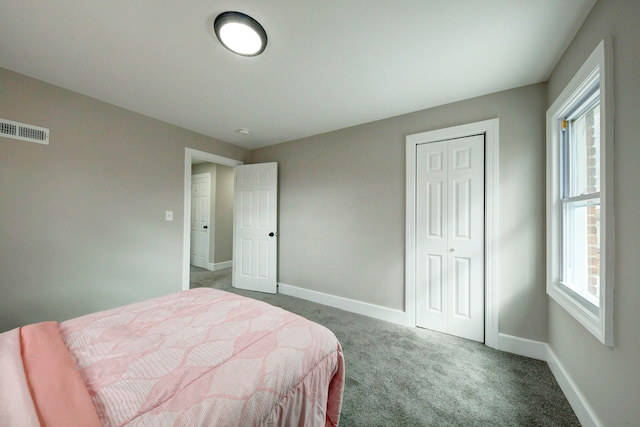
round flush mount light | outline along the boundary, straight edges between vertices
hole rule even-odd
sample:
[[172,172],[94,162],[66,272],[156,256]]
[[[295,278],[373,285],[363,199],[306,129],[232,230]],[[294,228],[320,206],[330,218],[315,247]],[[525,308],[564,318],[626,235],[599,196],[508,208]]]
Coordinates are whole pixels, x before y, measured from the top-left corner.
[[230,11],[221,14],[217,16],[214,22],[214,29],[216,36],[223,46],[236,54],[244,56],[256,56],[263,52],[266,47],[267,41],[267,36],[265,30],[256,20],[249,16],[240,12]]
[[249,129],[243,128],[241,128],[236,130],[237,133],[242,135],[247,136],[251,135],[251,131]]

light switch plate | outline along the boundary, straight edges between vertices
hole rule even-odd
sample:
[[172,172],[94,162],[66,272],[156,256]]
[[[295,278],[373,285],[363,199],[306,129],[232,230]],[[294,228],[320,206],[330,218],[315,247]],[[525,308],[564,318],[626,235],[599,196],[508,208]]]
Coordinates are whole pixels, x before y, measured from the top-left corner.
[[168,221],[172,221],[173,219],[173,211],[166,211],[165,214],[165,220]]

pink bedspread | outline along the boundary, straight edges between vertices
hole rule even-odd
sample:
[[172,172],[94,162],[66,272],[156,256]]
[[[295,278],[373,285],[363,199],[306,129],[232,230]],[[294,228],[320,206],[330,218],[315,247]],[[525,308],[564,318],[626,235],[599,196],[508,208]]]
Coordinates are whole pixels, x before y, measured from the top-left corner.
[[293,314],[261,302],[216,290],[200,288],[66,321],[59,325],[60,334],[82,378],[100,421],[105,426],[137,425],[178,426],[333,426],[338,424],[344,384],[344,362],[340,345],[333,334],[324,327]]

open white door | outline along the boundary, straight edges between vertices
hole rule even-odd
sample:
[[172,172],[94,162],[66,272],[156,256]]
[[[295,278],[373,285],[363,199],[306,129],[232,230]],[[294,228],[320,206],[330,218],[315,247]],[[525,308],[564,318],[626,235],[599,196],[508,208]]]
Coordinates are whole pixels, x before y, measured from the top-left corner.
[[235,179],[233,263],[233,286],[242,289],[272,293],[277,293],[277,163],[263,163],[237,166]]

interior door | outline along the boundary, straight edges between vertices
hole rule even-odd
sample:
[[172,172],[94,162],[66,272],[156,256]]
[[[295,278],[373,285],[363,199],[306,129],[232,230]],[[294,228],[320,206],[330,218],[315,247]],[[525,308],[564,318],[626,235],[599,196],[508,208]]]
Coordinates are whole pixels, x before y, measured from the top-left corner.
[[417,177],[416,188],[417,212],[416,235],[417,270],[416,277],[417,325],[423,327],[478,341],[484,342],[484,134],[462,138],[419,145],[417,149]]
[[240,165],[235,168],[236,174],[234,212],[234,241],[233,286],[238,288],[271,293],[277,293],[277,163],[264,163],[260,164]]
[[209,239],[210,199],[211,173],[192,175],[191,191],[191,264],[203,268],[207,268],[209,257]]

